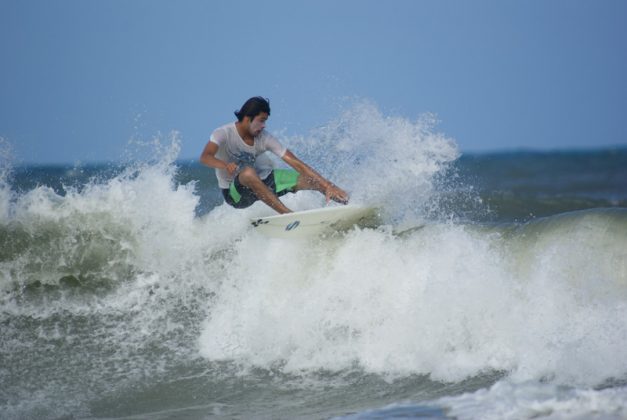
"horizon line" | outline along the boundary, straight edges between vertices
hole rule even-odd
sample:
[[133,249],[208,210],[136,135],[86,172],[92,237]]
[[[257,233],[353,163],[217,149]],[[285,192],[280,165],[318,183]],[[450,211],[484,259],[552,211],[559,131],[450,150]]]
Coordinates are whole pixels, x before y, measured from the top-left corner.
[[[565,153],[587,153],[615,151],[627,151],[627,144],[615,144],[613,145],[590,146],[555,147],[551,148],[523,147],[507,147],[492,149],[482,149],[460,150],[460,158],[464,156],[482,156],[512,154],[542,154]],[[67,161],[53,161],[39,162],[31,161],[13,162],[12,167],[54,166],[65,167],[95,166],[122,165],[128,163],[140,161],[140,159],[130,160],[132,159],[115,159],[98,161],[96,160],[82,160],[78,159],[73,162]],[[173,162],[195,162],[199,163],[196,157],[187,156],[178,158]]]

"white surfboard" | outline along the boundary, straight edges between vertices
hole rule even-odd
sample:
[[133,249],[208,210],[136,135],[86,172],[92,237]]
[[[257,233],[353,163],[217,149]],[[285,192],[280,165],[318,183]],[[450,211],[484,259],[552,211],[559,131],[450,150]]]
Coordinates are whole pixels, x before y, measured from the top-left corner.
[[252,219],[251,223],[255,230],[271,237],[286,238],[305,238],[333,232],[346,230],[355,225],[371,226],[377,218],[378,212],[376,208],[348,205],[322,208]]

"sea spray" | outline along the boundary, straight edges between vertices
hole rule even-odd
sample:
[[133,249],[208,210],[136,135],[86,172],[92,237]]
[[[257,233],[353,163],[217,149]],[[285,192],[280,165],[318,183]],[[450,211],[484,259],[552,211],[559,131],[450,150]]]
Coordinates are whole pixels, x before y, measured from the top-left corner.
[[417,215],[424,216],[427,209],[432,209],[437,198],[438,176],[447,171],[460,154],[454,141],[435,130],[437,121],[433,115],[426,114],[413,121],[404,118],[384,115],[371,101],[359,100],[343,111],[339,117],[313,131],[309,136],[288,139],[288,146],[338,184],[350,192],[352,202],[380,207],[388,216],[400,220],[404,218],[415,219]]
[[8,220],[10,208],[10,203],[12,199],[12,194],[10,186],[10,177],[12,172],[13,158],[12,148],[10,143],[2,137],[0,137],[0,221]]

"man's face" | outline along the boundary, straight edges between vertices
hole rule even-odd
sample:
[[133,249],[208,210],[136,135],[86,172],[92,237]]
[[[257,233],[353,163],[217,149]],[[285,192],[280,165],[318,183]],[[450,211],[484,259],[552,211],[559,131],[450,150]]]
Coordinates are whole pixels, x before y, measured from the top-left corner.
[[254,136],[258,136],[265,127],[267,121],[269,117],[268,113],[262,112],[255,117],[250,124],[249,129],[250,133]]

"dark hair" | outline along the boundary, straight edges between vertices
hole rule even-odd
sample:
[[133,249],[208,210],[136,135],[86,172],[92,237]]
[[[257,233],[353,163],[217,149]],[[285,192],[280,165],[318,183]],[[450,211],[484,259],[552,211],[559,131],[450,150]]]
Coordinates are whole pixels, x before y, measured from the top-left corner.
[[270,108],[269,99],[259,96],[251,98],[246,101],[239,111],[233,112],[240,122],[247,116],[252,120],[258,115],[263,112],[264,112],[270,115]]

